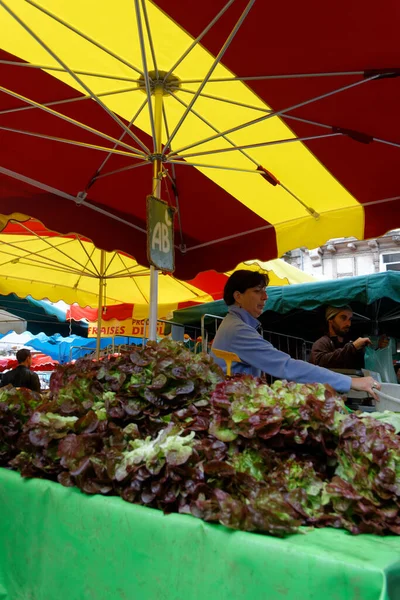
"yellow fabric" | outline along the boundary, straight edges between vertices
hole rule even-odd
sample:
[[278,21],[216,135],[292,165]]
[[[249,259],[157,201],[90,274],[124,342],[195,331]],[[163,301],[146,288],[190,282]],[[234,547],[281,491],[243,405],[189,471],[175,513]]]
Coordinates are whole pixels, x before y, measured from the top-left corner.
[[[83,307],[97,307],[100,277],[100,259],[101,251],[89,242],[73,239],[53,237],[36,238],[36,236],[0,234],[0,294],[14,293],[21,297],[30,295],[37,299],[47,298],[54,302],[61,300],[69,304],[76,303]],[[114,305],[124,303],[135,303],[134,317],[138,319],[148,318],[150,279],[149,269],[139,266],[135,260],[122,254],[105,252],[105,294],[103,305]],[[178,303],[193,300],[205,302],[212,301],[212,297],[192,286],[169,276],[159,274],[159,318],[177,308]]]
[[[101,251],[90,242],[65,237],[49,236],[39,237],[33,234],[21,235],[0,232],[0,294],[14,293],[21,297],[29,295],[39,300],[46,298],[54,302],[61,300],[69,304],[76,303],[83,307],[97,307],[100,281],[100,265]],[[150,295],[150,269],[141,266],[132,258],[123,254],[105,251],[105,291],[102,305],[109,306],[124,303],[134,304],[133,316],[136,320],[148,318],[148,307]],[[169,275],[159,274],[159,292],[158,317],[163,319],[185,301],[208,302],[214,300],[210,295],[186,282],[180,281]],[[272,285],[282,285],[314,279],[280,260],[264,262],[251,261],[239,264],[237,268],[261,269],[269,272]],[[0,215],[0,223],[6,220],[5,215]],[[28,223],[25,228],[30,232]]]
[[[316,281],[316,278],[287,263],[281,259],[277,259],[265,262],[254,260],[246,261],[239,264],[235,270],[240,269],[247,269],[264,272],[268,273],[270,286],[281,286],[289,284],[306,283]],[[232,271],[227,273],[228,277],[233,271]]]
[[[199,168],[203,173],[256,213],[275,226],[279,255],[300,245],[314,247],[326,242],[327,238],[347,235],[362,238],[364,233],[363,208],[300,141],[245,151],[257,162],[269,170],[306,204],[319,213],[319,219],[314,218],[280,186],[272,187],[261,176],[249,173]],[[118,90],[122,93],[102,97],[102,102],[129,122],[145,98],[141,90],[125,91],[133,87],[139,74],[23,0],[6,0],[8,4],[54,53],[72,69],[113,76],[132,78],[132,83],[99,77],[79,75],[95,94]],[[133,0],[67,0],[39,0],[40,5],[141,70],[142,66],[134,4]],[[193,39],[148,0],[146,4],[159,69],[168,71],[190,44]],[[31,63],[51,67],[61,65],[0,6],[1,48]],[[193,108],[221,131],[262,116],[262,112],[200,97]],[[230,134],[230,138],[236,145],[293,138],[294,134],[279,118],[273,117],[255,125]],[[265,109],[269,108],[242,82],[207,83],[203,92]],[[204,78],[214,58],[198,44],[173,73],[181,79]],[[215,132],[191,113],[173,141],[173,148],[178,149],[212,136]],[[237,150],[226,153],[200,157],[186,160],[203,164],[255,169],[256,165]],[[175,98],[166,96],[164,100],[169,130],[173,130],[185,109]],[[186,153],[229,147],[229,143],[220,138],[194,148]],[[48,71],[54,76],[81,92],[87,93],[68,73]],[[151,134],[148,111],[144,110],[134,125]],[[214,71],[213,77],[227,77],[233,74],[220,64]],[[186,91],[178,91],[177,96],[187,103],[194,97]],[[196,91],[197,84],[185,84],[185,89]],[[147,44],[147,58],[152,69],[151,54]],[[163,129],[163,142],[167,137]]]

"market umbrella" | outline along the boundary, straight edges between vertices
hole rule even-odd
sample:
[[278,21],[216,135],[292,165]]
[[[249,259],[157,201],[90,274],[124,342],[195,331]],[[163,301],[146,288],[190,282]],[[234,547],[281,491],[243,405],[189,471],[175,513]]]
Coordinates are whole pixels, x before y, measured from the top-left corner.
[[[106,252],[95,247],[91,241],[76,234],[62,236],[48,229],[39,221],[31,219],[24,222],[9,222],[0,234],[0,294],[6,295],[12,293],[22,297],[30,296],[39,300],[45,298],[53,302],[62,300],[68,304],[78,304],[81,308],[76,308],[69,316],[77,320],[90,317],[96,312],[95,321],[101,320],[104,307],[115,308],[120,313],[110,310],[108,318],[119,318],[122,311],[125,318],[147,319],[150,297],[150,270],[138,264],[133,258],[122,252]],[[167,274],[160,276],[159,289],[158,317],[164,318],[175,309],[194,303],[208,302],[222,297],[224,285],[229,274],[210,272],[200,275],[187,283]],[[291,266],[279,260],[267,263],[249,262],[238,267],[266,270],[275,284],[280,285],[314,279]]]
[[376,236],[395,226],[399,202],[396,164],[400,134],[397,113],[399,49],[397,43],[397,24],[400,8],[394,0],[385,0],[372,19],[361,0],[349,4],[339,0],[328,19],[325,5],[313,0],[305,8],[293,0],[272,5],[257,0],[205,0],[201,3],[172,1],[122,0],[112,3],[107,0],[57,2],[53,0],[0,0],[2,29],[0,65],[0,131],[1,212],[33,214],[58,231],[77,230],[105,249],[120,249],[134,255],[141,264],[146,260],[145,195],[154,191],[176,207],[176,275],[185,280],[210,267],[225,272],[250,255],[266,260],[302,244],[314,248],[334,236]]

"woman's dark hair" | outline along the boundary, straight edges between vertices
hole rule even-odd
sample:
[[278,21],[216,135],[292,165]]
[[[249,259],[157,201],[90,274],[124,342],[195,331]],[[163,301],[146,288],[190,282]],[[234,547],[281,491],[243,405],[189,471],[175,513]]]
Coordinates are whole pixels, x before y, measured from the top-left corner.
[[237,291],[244,293],[247,289],[259,286],[261,285],[265,287],[269,284],[269,278],[267,274],[249,270],[236,270],[229,278],[225,285],[223,299],[228,306],[233,305],[235,301],[233,294]]

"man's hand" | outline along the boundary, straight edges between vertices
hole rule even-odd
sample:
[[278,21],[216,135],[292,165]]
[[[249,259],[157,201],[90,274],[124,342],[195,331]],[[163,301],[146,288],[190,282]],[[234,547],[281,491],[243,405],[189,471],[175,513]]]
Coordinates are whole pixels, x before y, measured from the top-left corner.
[[382,389],[380,383],[375,380],[371,377],[367,377],[357,378],[352,378],[351,383],[351,389],[358,391],[364,391],[371,395],[375,400],[379,402],[379,398],[376,393],[376,390]]
[[356,350],[359,350],[372,343],[370,339],[371,338],[363,338],[359,337],[358,339],[353,342],[352,343]]

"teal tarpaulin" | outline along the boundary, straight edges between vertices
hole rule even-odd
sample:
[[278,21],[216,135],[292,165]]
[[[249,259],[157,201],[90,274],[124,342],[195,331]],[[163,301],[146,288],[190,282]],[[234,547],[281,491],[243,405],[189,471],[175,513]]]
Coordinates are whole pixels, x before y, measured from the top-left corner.
[[173,514],[166,516],[160,511],[130,504],[117,497],[86,496],[74,488],[67,488],[46,480],[24,480],[16,473],[0,468],[0,600],[87,600],[328,600],[400,600],[400,537],[353,536],[341,530],[322,529],[278,539],[269,536],[230,530],[222,526],[209,524],[190,516]]
[[[354,302],[365,305],[370,305],[382,299],[390,299],[393,305],[400,302],[400,272],[389,271],[370,275],[285,286],[268,287],[268,298],[264,310],[285,314],[295,309],[310,310],[317,308],[322,305],[331,304],[338,306]],[[199,323],[203,314],[210,314],[218,316],[225,316],[227,312],[227,307],[223,299],[175,311],[173,315],[173,320],[182,324]]]

